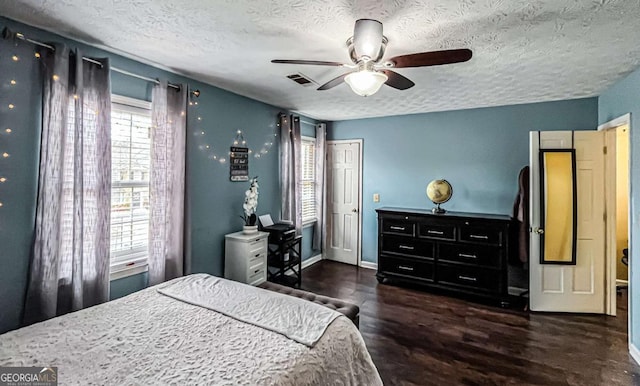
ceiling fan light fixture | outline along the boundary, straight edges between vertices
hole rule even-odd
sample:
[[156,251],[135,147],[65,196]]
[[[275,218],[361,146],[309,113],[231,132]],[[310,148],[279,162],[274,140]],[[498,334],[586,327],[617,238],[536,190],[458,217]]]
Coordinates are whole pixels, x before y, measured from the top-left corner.
[[345,82],[349,85],[353,92],[358,95],[366,97],[375,94],[388,79],[387,75],[383,73],[372,71],[357,71],[349,74],[344,78]]
[[383,24],[376,20],[366,19],[361,19],[356,21],[354,29],[353,42],[356,55],[357,58],[367,57],[371,60],[376,60],[378,58],[383,40]]

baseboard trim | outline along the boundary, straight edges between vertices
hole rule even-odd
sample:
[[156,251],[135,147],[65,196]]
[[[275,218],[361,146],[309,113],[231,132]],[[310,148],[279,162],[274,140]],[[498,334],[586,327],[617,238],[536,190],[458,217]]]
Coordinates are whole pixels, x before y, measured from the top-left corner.
[[631,356],[635,361],[638,364],[640,364],[640,351],[634,344],[630,343],[629,346],[629,352]]
[[360,262],[359,266],[363,268],[377,270],[378,268],[378,264],[373,262],[364,261],[360,261]]
[[322,254],[319,254],[302,261],[302,269],[304,269],[322,260],[323,258]]

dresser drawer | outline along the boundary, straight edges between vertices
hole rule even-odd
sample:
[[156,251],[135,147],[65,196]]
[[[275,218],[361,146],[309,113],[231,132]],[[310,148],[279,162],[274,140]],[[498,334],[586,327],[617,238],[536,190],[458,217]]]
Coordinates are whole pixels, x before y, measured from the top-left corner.
[[471,287],[492,292],[498,292],[500,289],[500,275],[499,271],[474,267],[455,266],[444,264],[439,264],[438,269],[437,278],[438,282],[462,286]]
[[397,257],[384,256],[380,256],[379,267],[380,271],[385,272],[399,274],[427,280],[433,280],[434,266],[432,262],[409,259]]
[[432,242],[406,237],[383,235],[381,239],[382,241],[382,251],[389,253],[396,253],[422,257],[433,258],[434,254],[434,245]]
[[498,229],[493,229],[493,228],[468,225],[465,224],[460,227],[460,240],[478,243],[497,245],[502,245],[504,236],[502,231]]
[[439,261],[451,261],[478,265],[496,267],[501,267],[502,255],[501,248],[492,246],[470,245],[440,243],[438,247],[438,254],[437,256]]
[[439,225],[427,223],[418,223],[418,237],[431,238],[450,240],[455,240],[456,236],[456,229],[455,225]]
[[389,218],[385,216],[382,220],[382,233],[398,234],[405,235],[414,236],[415,232],[415,222],[404,218],[394,217]]

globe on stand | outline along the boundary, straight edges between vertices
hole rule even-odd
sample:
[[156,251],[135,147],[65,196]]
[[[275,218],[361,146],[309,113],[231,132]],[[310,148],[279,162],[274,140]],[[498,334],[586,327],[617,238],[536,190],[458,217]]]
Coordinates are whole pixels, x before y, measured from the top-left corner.
[[446,202],[451,198],[452,194],[452,187],[449,182],[443,179],[437,179],[432,181],[427,185],[426,192],[427,197],[437,206],[432,209],[432,213],[444,213],[447,211],[439,206]]

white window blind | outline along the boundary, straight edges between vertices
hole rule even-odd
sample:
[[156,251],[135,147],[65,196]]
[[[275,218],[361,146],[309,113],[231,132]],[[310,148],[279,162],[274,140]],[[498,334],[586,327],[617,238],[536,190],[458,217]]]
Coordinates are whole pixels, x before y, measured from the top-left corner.
[[302,217],[303,222],[310,222],[316,220],[315,195],[315,138],[303,137],[302,140],[302,177],[301,181]]
[[111,117],[112,167],[111,226],[110,248],[112,273],[142,265],[146,265],[148,251],[149,217],[150,210],[149,203],[149,186],[151,143],[150,137],[151,119],[150,103],[148,102],[113,96]]

